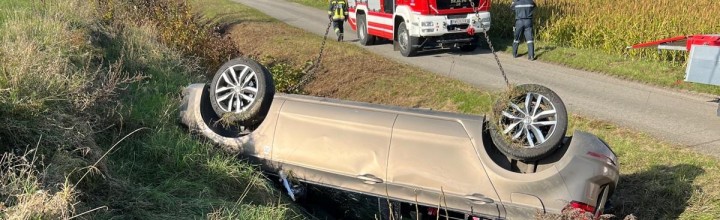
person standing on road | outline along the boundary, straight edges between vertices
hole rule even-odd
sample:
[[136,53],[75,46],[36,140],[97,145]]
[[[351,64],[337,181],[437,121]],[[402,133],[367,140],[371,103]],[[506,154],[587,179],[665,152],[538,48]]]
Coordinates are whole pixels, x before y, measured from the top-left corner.
[[517,52],[521,36],[523,32],[528,46],[528,60],[534,60],[533,22],[532,21],[533,17],[533,13],[536,6],[534,0],[513,0],[511,5],[511,9],[514,10],[515,14],[514,39],[513,44],[513,57],[517,58]]
[[344,0],[330,0],[330,5],[328,11],[328,17],[333,23],[333,27],[337,37],[338,42],[343,40],[344,22],[347,21],[349,15],[347,2]]

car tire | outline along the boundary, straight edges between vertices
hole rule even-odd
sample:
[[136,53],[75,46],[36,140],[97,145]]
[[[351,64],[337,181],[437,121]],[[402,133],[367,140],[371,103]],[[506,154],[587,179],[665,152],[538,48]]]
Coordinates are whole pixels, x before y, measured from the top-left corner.
[[225,126],[219,122],[220,119],[210,105],[209,88],[208,84],[193,84],[183,90],[181,103],[179,107],[179,112],[181,123],[185,125],[192,130],[202,130],[205,128],[210,130],[213,135],[204,134],[209,137],[215,137],[214,141],[218,143],[223,143],[225,138],[237,138],[244,135],[244,130],[242,127],[234,125],[229,125]]
[[510,158],[523,161],[533,161],[541,159],[558,149],[567,129],[568,121],[567,113],[564,103],[556,93],[544,86],[533,84],[524,84],[516,87],[504,98],[495,103],[491,117],[490,130],[491,140],[501,152]]
[[216,73],[210,85],[210,103],[215,113],[219,116],[226,119],[235,124],[247,127],[254,127],[263,121],[268,112],[274,96],[275,92],[274,82],[270,71],[260,64],[253,60],[242,58],[237,58],[224,63]]
[[406,22],[401,22],[398,28],[398,35],[397,37],[400,48],[401,54],[406,57],[410,57],[415,55],[417,52],[417,48],[414,46],[418,44],[418,39],[417,37],[413,37],[409,35],[409,31],[406,26]]
[[356,22],[357,24],[357,33],[360,44],[365,46],[372,45],[374,44],[376,40],[375,36],[368,35],[367,24],[365,16],[366,15],[358,15]]

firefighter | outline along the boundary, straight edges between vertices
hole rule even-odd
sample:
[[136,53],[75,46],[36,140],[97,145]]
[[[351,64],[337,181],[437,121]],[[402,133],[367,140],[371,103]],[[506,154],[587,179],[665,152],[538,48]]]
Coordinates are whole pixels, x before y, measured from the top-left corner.
[[525,39],[527,43],[528,49],[528,60],[534,60],[534,56],[533,25],[532,21],[533,17],[533,13],[536,6],[534,0],[513,0],[511,7],[515,14],[514,38],[513,45],[513,57],[517,58],[517,52],[520,41],[521,36],[524,32]]
[[347,2],[344,0],[330,0],[330,5],[328,11],[328,17],[333,23],[333,27],[335,32],[337,36],[338,41],[343,41],[344,23],[348,19],[349,15]]

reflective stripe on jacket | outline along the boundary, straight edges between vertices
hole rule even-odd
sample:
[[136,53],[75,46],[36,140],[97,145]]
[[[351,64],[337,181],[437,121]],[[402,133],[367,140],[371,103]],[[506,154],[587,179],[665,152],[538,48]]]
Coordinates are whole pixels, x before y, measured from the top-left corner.
[[345,20],[348,16],[349,14],[348,10],[348,6],[345,0],[332,0],[331,2],[330,0],[330,5],[328,11],[328,16],[333,20]]
[[516,20],[519,19],[532,19],[533,17],[533,13],[536,6],[535,2],[532,0],[513,0],[512,4],[511,5],[511,9],[515,11],[515,16]]

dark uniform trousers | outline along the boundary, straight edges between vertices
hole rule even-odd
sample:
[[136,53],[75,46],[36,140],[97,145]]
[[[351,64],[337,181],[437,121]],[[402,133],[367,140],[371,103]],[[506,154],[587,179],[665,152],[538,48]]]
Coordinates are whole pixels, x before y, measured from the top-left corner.
[[517,56],[518,45],[523,34],[528,45],[528,58],[534,58],[534,45],[533,28],[533,24],[532,19],[517,19],[515,23],[514,33],[513,52],[513,56]]
[[530,60],[534,60],[534,48],[533,27],[533,23],[532,21],[535,7],[536,7],[534,0],[513,0],[511,7],[515,14],[514,40],[513,45],[513,56],[517,58],[517,52],[520,39],[523,34],[528,45],[528,57]]

